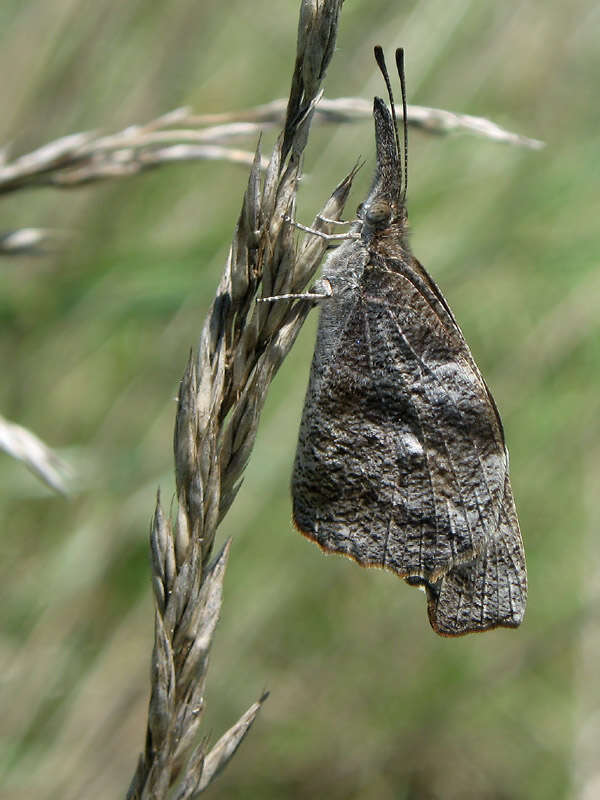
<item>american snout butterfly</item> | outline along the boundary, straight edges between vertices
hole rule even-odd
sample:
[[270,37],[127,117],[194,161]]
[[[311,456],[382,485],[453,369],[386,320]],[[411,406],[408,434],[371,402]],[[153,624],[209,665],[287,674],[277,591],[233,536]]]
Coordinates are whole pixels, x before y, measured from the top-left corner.
[[438,286],[412,254],[407,237],[406,100],[403,50],[396,50],[404,116],[404,140],[402,153],[390,83],[381,47],[375,47],[375,56],[386,83],[392,112],[378,96],[374,101],[376,169],[372,187],[347,240],[330,255],[322,270],[332,295],[323,302],[292,478],[293,514],[296,528],[327,551],[345,554],[364,566],[380,566],[425,589],[430,623],[437,633],[451,636],[503,626],[516,628],[523,620],[527,590],[525,556],[509,478],[508,457],[500,415],[455,319]]

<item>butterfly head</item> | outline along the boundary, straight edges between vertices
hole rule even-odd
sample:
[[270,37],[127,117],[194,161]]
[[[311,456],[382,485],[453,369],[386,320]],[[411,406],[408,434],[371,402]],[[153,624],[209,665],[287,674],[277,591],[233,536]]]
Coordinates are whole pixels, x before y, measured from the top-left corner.
[[359,207],[358,216],[362,221],[365,234],[375,234],[392,229],[396,235],[402,235],[407,226],[407,218],[405,202],[406,194],[406,105],[403,60],[403,50],[396,50],[396,60],[401,81],[404,127],[404,152],[401,151],[395,109],[390,82],[381,47],[375,47],[375,57],[386,82],[391,108],[391,112],[382,98],[376,97],[374,101],[373,113],[375,125],[376,153],[376,170],[373,183],[367,200]]

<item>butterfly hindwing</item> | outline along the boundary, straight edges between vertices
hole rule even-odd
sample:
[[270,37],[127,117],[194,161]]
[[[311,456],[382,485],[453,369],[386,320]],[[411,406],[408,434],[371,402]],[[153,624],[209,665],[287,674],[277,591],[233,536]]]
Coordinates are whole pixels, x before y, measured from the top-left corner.
[[504,495],[498,528],[486,541],[483,550],[475,560],[451,570],[434,585],[426,585],[429,619],[434,630],[443,635],[452,636],[499,627],[518,627],[523,619],[527,596],[527,578],[523,545],[509,479],[507,474]]

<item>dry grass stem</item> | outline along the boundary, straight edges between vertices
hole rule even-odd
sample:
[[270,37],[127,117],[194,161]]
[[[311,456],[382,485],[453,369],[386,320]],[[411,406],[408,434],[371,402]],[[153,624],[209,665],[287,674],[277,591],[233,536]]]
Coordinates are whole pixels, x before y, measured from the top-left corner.
[[144,125],[131,127],[110,136],[99,136],[90,132],[70,134],[0,166],[0,194],[22,189],[48,186],[68,188],[103,179],[131,176],[149,168],[165,163],[192,160],[225,160],[249,166],[254,162],[254,153],[224,146],[223,141],[253,132],[257,126],[237,125],[228,133],[214,128],[203,130],[169,128],[186,109],[179,109]]
[[[407,120],[409,125],[433,134],[470,133],[500,142],[532,149],[541,149],[546,145],[543,141],[531,138],[506,130],[489,119],[446,110],[408,104],[407,109]],[[220,125],[223,130],[229,125],[245,122],[252,122],[262,129],[267,125],[279,124],[283,122],[287,101],[283,99],[279,99],[250,109],[216,114],[192,115],[185,122],[189,125]],[[327,123],[343,124],[372,117],[372,102],[363,98],[347,97],[331,99],[322,97],[317,104],[314,115],[314,124]]]
[[71,471],[69,467],[58,455],[33,433],[25,428],[10,422],[0,415],[0,449],[17,459],[22,461],[31,471],[39,477],[51,488],[63,494],[67,494]]
[[62,239],[64,235],[59,231],[48,229],[28,227],[2,233],[0,233],[0,256],[10,256],[26,254],[30,255],[35,254],[42,255],[54,249],[58,240]]
[[[210,562],[218,524],[235,498],[255,437],[268,386],[293,343],[310,308],[310,300],[256,304],[257,296],[302,291],[316,270],[327,244],[310,234],[300,248],[296,248],[294,228],[283,218],[293,214],[302,156],[321,83],[333,51],[341,0],[302,3],[297,54],[285,124],[261,182],[261,156],[257,150],[225,270],[201,335],[198,354],[190,358],[180,386],[174,440],[177,501],[176,520],[167,519],[157,501],[151,535],[156,618],[151,691],[146,746],[129,791],[129,798],[165,797],[168,792],[181,799],[196,797],[228,763],[256,716],[264,696],[209,750],[199,736],[209,651],[221,606],[223,577],[230,543]],[[321,213],[329,219],[339,219],[355,170],[335,190]],[[314,225],[326,231],[331,226],[316,218]]]
[[[238,138],[254,138],[267,128],[282,125],[286,118],[287,101],[281,99],[252,109],[221,114],[194,115],[188,107],[179,108],[142,125],[134,125],[114,134],[102,136],[89,132],[70,134],[0,166],[0,193],[41,186],[73,187],[97,180],[129,176],[158,165],[177,161],[198,160],[223,160],[250,166],[255,158],[251,152],[230,147],[226,143]],[[545,143],[506,130],[490,120],[440,109],[408,105],[408,123],[430,133],[468,132],[498,141],[535,149],[543,147]],[[320,97],[313,114],[314,122],[339,124],[372,117],[372,103],[362,98],[340,98],[332,100]],[[261,159],[261,167],[266,170],[268,161]]]

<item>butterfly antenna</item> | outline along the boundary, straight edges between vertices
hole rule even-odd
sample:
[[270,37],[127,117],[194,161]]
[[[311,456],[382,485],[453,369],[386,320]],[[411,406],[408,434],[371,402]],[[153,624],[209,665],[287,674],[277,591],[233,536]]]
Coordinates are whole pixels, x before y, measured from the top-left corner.
[[406,198],[407,190],[408,168],[408,137],[407,114],[406,87],[404,65],[404,49],[399,47],[396,51],[396,63],[401,86],[403,117],[403,130],[404,150],[403,154],[404,160],[403,179],[404,177],[404,186],[402,196],[404,201]]
[[[391,108],[398,158],[400,160],[401,154],[398,131],[397,120],[391,84],[384,56],[382,47],[378,45],[374,47],[374,53],[376,61],[385,81]],[[404,90],[403,92],[403,102],[404,100]],[[398,50],[396,55],[398,58]]]

